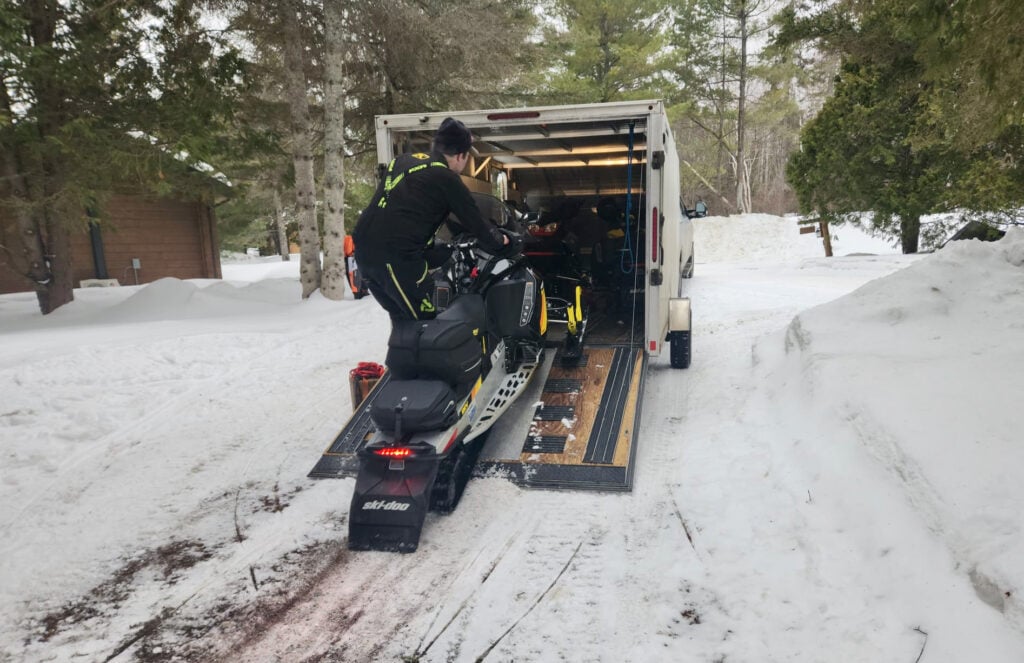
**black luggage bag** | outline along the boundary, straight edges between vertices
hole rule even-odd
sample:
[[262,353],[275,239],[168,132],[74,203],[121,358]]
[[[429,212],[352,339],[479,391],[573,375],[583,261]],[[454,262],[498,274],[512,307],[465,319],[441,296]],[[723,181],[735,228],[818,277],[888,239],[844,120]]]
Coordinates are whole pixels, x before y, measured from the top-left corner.
[[372,420],[380,430],[399,434],[420,431],[444,429],[455,422],[456,416],[456,396],[449,386],[443,382],[435,380],[401,380],[391,379],[382,389],[372,402],[370,413]]
[[441,380],[458,389],[471,383],[479,376],[482,360],[482,343],[468,324],[459,320],[434,319],[419,321],[394,321],[388,344],[386,363],[396,379],[403,380]]

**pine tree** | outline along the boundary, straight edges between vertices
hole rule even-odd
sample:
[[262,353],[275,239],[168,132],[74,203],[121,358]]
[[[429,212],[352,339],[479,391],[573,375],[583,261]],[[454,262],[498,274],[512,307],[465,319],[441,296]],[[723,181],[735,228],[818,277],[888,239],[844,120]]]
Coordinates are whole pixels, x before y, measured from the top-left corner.
[[631,2],[611,0],[552,0],[550,4],[551,22],[545,30],[546,47],[554,65],[554,71],[542,87],[542,96],[554,104],[589,103],[663,96],[663,80],[659,74],[666,54],[666,35],[663,27],[669,15],[666,0],[642,0]]
[[[1024,155],[1019,108],[1005,96],[993,106],[981,100],[984,130],[965,131],[956,109],[970,109],[977,101],[969,92],[980,91],[986,63],[996,58],[989,47],[963,43],[963,35],[981,36],[972,25],[961,21],[975,9],[993,6],[985,0],[972,0],[948,8],[945,3],[923,2],[908,8],[895,0],[850,0],[843,6],[833,6],[804,18],[791,11],[787,16],[779,41],[815,40],[819,47],[842,56],[843,66],[835,91],[818,116],[804,127],[802,152],[791,159],[789,173],[804,211],[845,218],[857,212],[873,212],[875,226],[899,239],[904,252],[916,252],[921,238],[921,215],[958,209],[988,212],[1021,204],[1024,177],[1017,158]],[[968,65],[948,68],[948,59],[935,53],[935,43],[957,44],[967,56]],[[1007,62],[1020,57],[1020,51],[1011,46]],[[1020,28],[999,22],[1010,33]]]
[[184,152],[194,161],[205,161],[218,150],[218,134],[231,116],[242,64],[233,48],[202,29],[192,1],[112,3],[99,0],[29,0],[20,3],[0,2],[0,74],[3,90],[0,99],[0,147],[5,184],[0,187],[0,204],[14,215],[20,239],[15,246],[5,246],[6,263],[33,283],[43,314],[73,300],[70,234],[103,219],[103,202],[111,193],[129,188],[159,192],[187,188],[202,192],[209,184],[175,159]]

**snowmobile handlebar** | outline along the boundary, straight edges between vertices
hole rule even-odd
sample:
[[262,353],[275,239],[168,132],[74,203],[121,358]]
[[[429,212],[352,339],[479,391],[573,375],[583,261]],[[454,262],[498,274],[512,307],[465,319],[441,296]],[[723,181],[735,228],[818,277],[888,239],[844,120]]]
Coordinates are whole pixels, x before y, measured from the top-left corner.
[[[519,233],[503,228],[497,229],[508,238],[508,244],[500,251],[493,254],[486,252],[490,255],[502,258],[508,258],[521,253],[524,241],[523,235]],[[469,251],[479,248],[479,244],[476,237],[469,237],[465,238],[458,238],[445,244],[450,250]]]

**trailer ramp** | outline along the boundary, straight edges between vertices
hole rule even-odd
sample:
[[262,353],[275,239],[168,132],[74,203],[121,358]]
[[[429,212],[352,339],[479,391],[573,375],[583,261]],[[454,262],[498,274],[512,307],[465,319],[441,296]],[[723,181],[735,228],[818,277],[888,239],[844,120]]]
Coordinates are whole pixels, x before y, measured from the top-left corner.
[[[500,476],[527,487],[612,491],[627,491],[631,489],[646,358],[641,347],[628,344],[586,346],[581,358],[575,362],[565,362],[559,353],[548,351],[546,360],[528,389],[489,432],[474,473],[478,477]],[[345,425],[309,474],[313,478],[333,478],[354,477],[358,470],[357,451],[372,437],[373,427],[369,415],[370,405],[388,379],[387,373]]]
[[580,490],[627,491],[631,489],[646,358],[640,346],[616,345],[587,346],[578,362],[563,362],[560,355],[553,356],[530,390],[521,395],[517,410],[497,423],[476,467],[475,476],[504,476],[523,486]]

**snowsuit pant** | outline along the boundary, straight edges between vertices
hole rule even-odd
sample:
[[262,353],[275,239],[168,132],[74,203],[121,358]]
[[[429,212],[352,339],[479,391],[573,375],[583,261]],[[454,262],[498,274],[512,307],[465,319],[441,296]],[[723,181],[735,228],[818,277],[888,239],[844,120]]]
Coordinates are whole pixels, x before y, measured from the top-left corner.
[[426,319],[435,318],[436,312],[433,302],[433,281],[428,276],[429,268],[426,260],[410,260],[390,262],[380,262],[360,256],[357,247],[357,262],[370,292],[380,305],[387,310],[392,320]]

